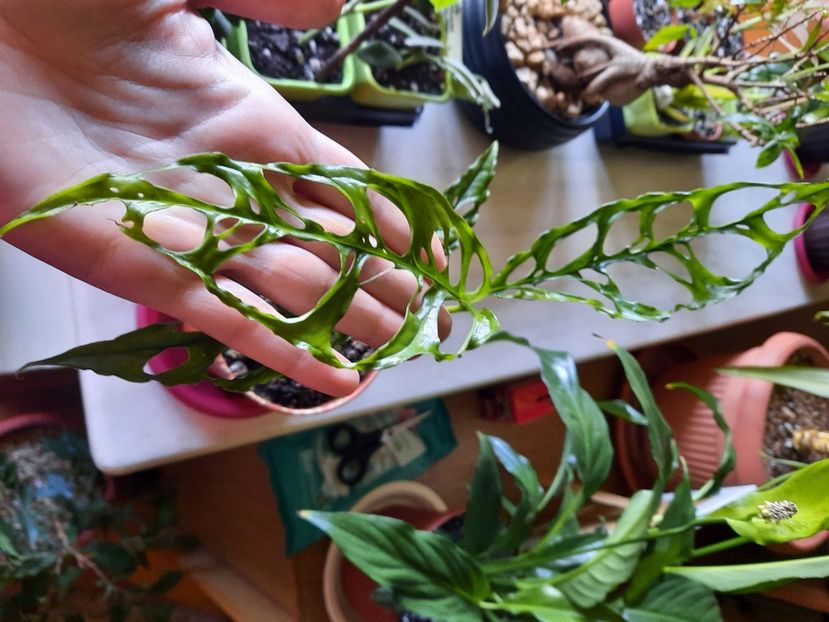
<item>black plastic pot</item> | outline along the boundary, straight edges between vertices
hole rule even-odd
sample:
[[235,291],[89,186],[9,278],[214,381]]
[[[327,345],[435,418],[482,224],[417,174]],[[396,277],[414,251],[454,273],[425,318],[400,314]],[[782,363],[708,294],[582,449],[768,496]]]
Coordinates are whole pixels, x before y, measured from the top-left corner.
[[522,84],[508,58],[500,26],[500,15],[495,25],[486,36],[482,36],[485,23],[485,0],[467,0],[463,5],[463,63],[472,71],[485,77],[501,103],[500,108],[490,111],[490,133],[484,115],[478,106],[461,102],[464,113],[477,127],[508,146],[530,150],[540,150],[567,142],[593,126],[604,114],[609,106],[605,103],[589,113],[573,119],[568,119],[548,112]]
[[[802,235],[795,239],[795,252],[799,268],[805,279],[813,283],[822,283],[829,280],[829,212],[822,212],[814,220]],[[795,223],[796,228],[802,226],[812,214],[814,207],[809,204],[803,204],[796,214]]]

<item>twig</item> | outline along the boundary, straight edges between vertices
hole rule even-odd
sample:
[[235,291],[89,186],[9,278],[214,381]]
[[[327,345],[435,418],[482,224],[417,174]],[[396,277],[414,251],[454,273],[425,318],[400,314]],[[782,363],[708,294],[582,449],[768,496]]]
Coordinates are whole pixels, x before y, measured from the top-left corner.
[[[691,71],[689,74],[691,79],[702,92],[709,104],[720,117],[726,117],[725,112],[716,100],[709,94],[703,81],[695,72]],[[744,137],[752,146],[756,146],[759,142],[756,136],[752,134],[749,130],[734,122],[728,120],[727,124]]]
[[321,81],[343,62],[345,58],[357,50],[362,43],[367,40],[375,34],[392,18],[401,13],[405,6],[409,4],[411,0],[397,0],[392,5],[380,11],[374,19],[355,37],[344,47],[339,49],[336,53],[327,60],[317,72],[315,77],[317,81]]

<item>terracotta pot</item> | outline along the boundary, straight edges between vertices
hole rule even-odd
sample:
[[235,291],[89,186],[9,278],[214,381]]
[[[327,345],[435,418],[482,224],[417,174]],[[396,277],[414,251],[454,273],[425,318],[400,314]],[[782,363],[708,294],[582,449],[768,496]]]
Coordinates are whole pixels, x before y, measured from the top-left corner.
[[[797,262],[802,275],[807,281],[818,284],[826,281],[829,277],[829,213],[825,212],[819,214],[804,233],[796,238],[794,243]],[[800,227],[804,224],[814,210],[814,206],[810,204],[803,204],[797,212],[794,224],[795,228]]]
[[[316,407],[301,409],[287,407],[267,401],[251,391],[243,394],[223,390],[206,381],[190,385],[179,385],[165,388],[181,402],[203,413],[224,418],[248,418],[272,412],[288,415],[302,415],[317,414],[329,411],[350,401],[364,391],[376,376],[378,372],[367,372],[363,378],[357,389],[347,396],[335,398]],[[157,374],[174,368],[186,360],[186,350],[178,347],[164,351],[149,361],[149,368]],[[136,309],[137,326],[143,327],[151,324],[177,322],[175,319],[152,309],[139,305]],[[218,364],[212,369],[220,376],[229,376],[226,365]]]
[[642,49],[646,43],[646,39],[637,22],[633,4],[633,0],[609,0],[607,7],[610,23],[614,36],[624,41],[630,45],[638,49]]
[[0,419],[0,438],[4,437],[12,433],[35,427],[67,427],[72,428],[76,427],[73,423],[61,416],[49,413],[24,413]]
[[[816,366],[829,368],[829,353],[818,342],[804,335],[783,331],[772,336],[761,345],[744,352],[689,361],[687,351],[682,357],[663,348],[651,351],[641,362],[651,382],[651,388],[657,403],[674,433],[680,452],[686,459],[693,487],[700,487],[716,472],[725,442],[724,434],[718,429],[709,410],[688,391],[667,389],[665,385],[675,381],[686,382],[710,392],[719,400],[724,417],[732,432],[737,456],[736,467],[725,480],[725,485],[764,484],[769,478],[766,462],[763,458],[765,420],[774,385],[766,381],[719,374],[716,368],[734,366],[777,366],[785,364],[795,353],[802,353]],[[651,459],[644,429],[618,420],[614,430],[620,469],[630,489],[649,488],[657,475]],[[792,553],[810,550],[826,540],[829,532],[824,532],[774,549]],[[629,399],[629,391],[622,399]]]
[[[323,573],[323,591],[326,609],[331,622],[397,622],[399,617],[397,613],[376,603],[371,596],[378,586],[348,561],[333,543],[328,550]],[[408,481],[397,481],[380,486],[355,504],[351,511],[385,515],[404,520],[419,529],[434,530],[450,519],[460,514],[461,510],[449,511],[445,503],[434,491],[419,483]]]

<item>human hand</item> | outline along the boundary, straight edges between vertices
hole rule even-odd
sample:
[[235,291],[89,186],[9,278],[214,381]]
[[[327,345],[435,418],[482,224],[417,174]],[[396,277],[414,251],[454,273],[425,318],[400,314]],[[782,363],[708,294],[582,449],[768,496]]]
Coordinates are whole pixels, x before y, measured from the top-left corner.
[[[220,151],[240,160],[305,162],[362,166],[358,159],[346,149],[314,130],[274,91],[215,43],[210,27],[185,0],[75,0],[63,4],[41,0],[0,0],[0,192],[0,225],[58,189],[101,172],[133,173],[197,152]],[[16,246],[64,271],[105,290],[173,316],[258,361],[311,387],[333,395],[345,395],[357,387],[357,372],[329,367],[228,307],[206,291],[196,276],[121,234],[116,224],[124,208],[111,204],[86,207],[16,229],[6,237]],[[268,308],[263,297],[295,314],[310,309],[335,280],[338,257],[321,245],[279,241],[221,268],[220,283],[245,301]],[[392,337],[417,286],[413,276],[376,261],[364,269],[366,282],[337,328],[376,347]],[[303,28],[334,19],[342,0],[311,2],[218,0],[204,3],[238,14]],[[295,187],[297,208],[333,232],[347,232],[352,226],[350,205],[334,190],[307,184]],[[163,244],[188,248],[200,241],[203,225],[185,212],[162,216],[153,222],[153,237]],[[400,253],[409,245],[409,228],[401,212],[380,197],[374,201],[375,214],[387,245]],[[211,192],[204,188],[190,188],[190,192]]]

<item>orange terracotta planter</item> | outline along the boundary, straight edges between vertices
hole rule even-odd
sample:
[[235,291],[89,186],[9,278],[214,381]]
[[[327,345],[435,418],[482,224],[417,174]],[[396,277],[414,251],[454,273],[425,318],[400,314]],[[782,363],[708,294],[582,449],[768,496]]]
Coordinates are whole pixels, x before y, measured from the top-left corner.
[[[665,349],[649,351],[640,361],[649,377],[656,402],[674,433],[681,455],[685,457],[693,486],[700,487],[716,472],[725,443],[724,434],[719,430],[709,410],[688,391],[666,389],[668,383],[679,381],[694,385],[711,393],[719,400],[724,417],[732,432],[737,456],[736,467],[725,480],[725,485],[762,484],[769,480],[769,472],[763,454],[766,416],[774,385],[766,381],[725,375],[717,372],[716,368],[736,366],[782,366],[796,353],[804,354],[814,366],[829,367],[829,351],[808,336],[783,331],[772,336],[761,345],[741,353],[691,360],[687,352]],[[614,429],[619,465],[626,483],[633,489],[650,487],[656,475],[647,446],[647,439],[643,428],[619,421]],[[813,537],[791,543],[782,548],[789,553],[802,552],[812,549],[826,540],[829,532],[824,532]],[[622,398],[629,399],[628,389]]]

